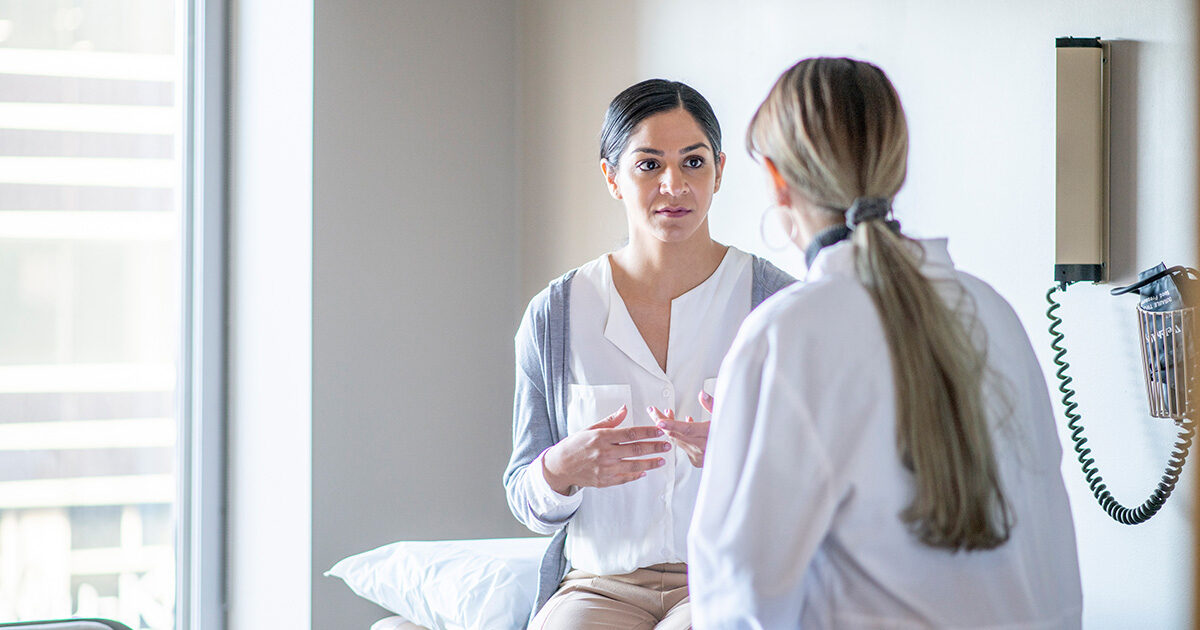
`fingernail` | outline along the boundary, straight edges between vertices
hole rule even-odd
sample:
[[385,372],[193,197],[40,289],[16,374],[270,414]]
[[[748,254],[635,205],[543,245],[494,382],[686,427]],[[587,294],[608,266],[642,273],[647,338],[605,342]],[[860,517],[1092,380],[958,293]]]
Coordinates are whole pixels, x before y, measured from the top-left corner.
[[665,423],[660,422],[655,425],[655,426],[659,428],[661,430],[666,428],[666,427]]
[[655,410],[653,406],[647,406],[646,410],[649,415],[653,415]]

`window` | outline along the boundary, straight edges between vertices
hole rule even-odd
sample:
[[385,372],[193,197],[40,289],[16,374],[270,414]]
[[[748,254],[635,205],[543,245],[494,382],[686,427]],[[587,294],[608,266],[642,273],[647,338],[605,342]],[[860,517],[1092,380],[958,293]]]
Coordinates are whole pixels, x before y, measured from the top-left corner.
[[219,450],[221,353],[203,349],[220,347],[220,277],[206,276],[224,251],[212,228],[220,224],[219,196],[201,194],[220,183],[220,148],[205,145],[215,134],[206,115],[209,85],[221,85],[209,58],[186,46],[205,25],[220,23],[203,4],[176,0],[0,0],[0,622],[85,616],[116,618],[135,629],[200,628],[195,619],[205,597],[218,602],[219,592],[200,595],[198,586],[220,584],[219,573],[206,581],[196,570],[218,571],[219,542],[200,523],[219,495]]

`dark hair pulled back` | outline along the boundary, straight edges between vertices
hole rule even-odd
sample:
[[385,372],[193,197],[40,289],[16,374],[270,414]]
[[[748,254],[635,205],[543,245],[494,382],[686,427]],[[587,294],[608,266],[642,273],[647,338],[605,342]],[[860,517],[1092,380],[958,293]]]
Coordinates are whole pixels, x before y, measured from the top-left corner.
[[681,82],[658,79],[649,79],[628,87],[615,97],[608,106],[600,138],[600,158],[616,168],[620,156],[627,146],[630,136],[641,122],[653,115],[682,107],[694,118],[705,134],[715,155],[721,152],[721,129],[711,106],[701,94],[691,87]]

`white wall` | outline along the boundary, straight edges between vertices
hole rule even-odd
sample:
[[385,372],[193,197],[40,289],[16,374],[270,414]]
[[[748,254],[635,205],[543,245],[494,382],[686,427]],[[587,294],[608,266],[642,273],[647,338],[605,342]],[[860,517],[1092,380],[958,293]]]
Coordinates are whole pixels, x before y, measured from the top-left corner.
[[[766,1],[748,4],[707,1],[617,2],[594,8],[553,9],[540,0],[524,0],[524,29],[522,85],[526,119],[522,157],[533,169],[522,178],[523,242],[522,291],[528,294],[550,278],[611,248],[623,227],[618,206],[607,195],[596,169],[596,134],[608,99],[630,82],[657,75],[688,82],[710,98],[723,125],[729,165],[711,215],[713,234],[721,240],[772,258],[794,273],[803,273],[802,257],[796,252],[774,253],[759,240],[759,221],[768,201],[761,176],[742,148],[748,118],[780,72],[796,60],[812,55],[847,55],[876,61],[893,78],[907,109],[911,137],[910,176],[896,206],[906,231],[920,236],[948,235],[958,265],[992,283],[1015,305],[1043,361],[1049,366],[1044,295],[1052,280],[1054,177],[1054,37],[1098,35],[1116,41],[1113,56],[1113,279],[1124,282],[1156,262],[1194,264],[1194,116],[1191,3],[1180,0],[1135,3],[1122,0],[983,3],[937,0]],[[1105,287],[1075,286],[1064,297],[1065,328],[1088,434],[1108,485],[1126,504],[1140,504],[1158,479],[1174,434],[1169,422],[1148,419],[1139,371],[1132,299],[1110,298]],[[1149,523],[1133,528],[1113,523],[1096,505],[1068,448],[1064,470],[1076,518],[1085,593],[1085,628],[1186,627],[1190,603],[1191,482],[1186,479],[1163,512]],[[537,125],[546,115],[557,135],[547,155],[548,132]]]
[[519,189],[520,233],[519,249],[522,303],[527,302],[555,277],[616,246],[627,236],[623,208],[604,191],[599,164],[599,133],[608,101],[620,91],[638,80],[636,30],[629,28],[630,12],[603,2],[563,2],[559,0],[524,0],[520,9],[519,77],[520,81]]
[[364,629],[384,612],[366,604],[335,579],[316,576],[346,555],[400,539],[483,538],[527,534],[508,513],[500,478],[510,450],[513,373],[512,340],[522,306],[516,296],[516,3],[491,0],[424,2],[324,0],[315,3],[315,53],[313,190],[312,517],[313,629]]
[[321,575],[339,558],[400,539],[497,537],[527,534],[508,513],[500,481],[511,438],[512,338],[522,306],[517,296],[516,127],[516,4],[483,0],[444,2],[280,2],[276,0],[240,0],[233,3],[233,73],[229,577],[230,629],[266,628],[363,629],[388,613],[353,595],[340,581]]
[[231,3],[231,110],[230,279],[228,475],[228,628],[235,629],[268,628],[308,628],[311,585],[311,459],[312,221],[312,5],[284,0],[244,0]]
[[[608,98],[637,79],[658,75],[688,81],[711,99],[724,126],[729,165],[712,217],[715,236],[803,272],[799,254],[770,252],[759,240],[759,217],[768,204],[761,177],[741,147],[746,121],[778,73],[797,58],[817,54],[849,54],[874,60],[891,74],[908,108],[912,137],[910,181],[897,206],[908,231],[949,235],[960,265],[991,282],[1013,302],[1046,359],[1042,296],[1051,279],[1053,180],[1053,37],[1095,35],[1121,40],[1114,53],[1114,267],[1119,280],[1162,259],[1170,264],[1192,261],[1193,114],[1188,4],[1182,0],[983,4],[941,1],[757,2],[558,3],[547,0],[413,2],[237,0],[234,4],[233,269],[231,286],[230,627],[364,628],[384,614],[321,573],[340,557],[397,539],[521,535],[505,505],[498,478],[508,454],[512,378],[511,337],[525,300],[554,276],[616,245],[623,233],[622,209],[605,193],[597,168],[597,134]],[[1152,523],[1134,529],[1107,522],[1069,461],[1064,467],[1077,519],[1089,628],[1186,626],[1190,594],[1190,483]],[[1071,288],[1064,308],[1079,388],[1095,450],[1111,487],[1128,502],[1140,500],[1156,480],[1171,437],[1170,426],[1144,419],[1130,303],[1087,286]]]

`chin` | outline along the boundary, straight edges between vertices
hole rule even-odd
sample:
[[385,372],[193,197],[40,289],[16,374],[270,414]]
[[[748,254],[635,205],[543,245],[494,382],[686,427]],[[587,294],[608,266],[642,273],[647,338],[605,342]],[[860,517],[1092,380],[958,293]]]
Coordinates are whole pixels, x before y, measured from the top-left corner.
[[659,240],[665,243],[670,243],[685,242],[695,238],[698,234],[698,226],[690,226],[686,227],[680,226],[667,229],[658,229],[654,230],[654,236]]

